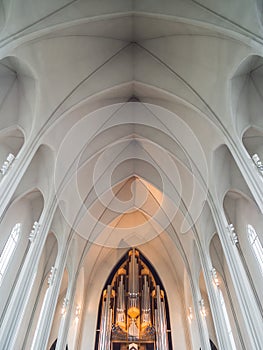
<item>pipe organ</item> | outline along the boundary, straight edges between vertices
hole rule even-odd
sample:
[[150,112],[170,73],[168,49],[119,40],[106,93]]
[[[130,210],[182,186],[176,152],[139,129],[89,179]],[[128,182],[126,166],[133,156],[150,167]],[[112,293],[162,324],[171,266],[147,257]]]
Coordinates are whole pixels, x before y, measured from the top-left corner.
[[140,254],[137,250],[133,249],[128,252],[126,261],[120,265],[111,282],[103,292],[100,325],[100,332],[98,350],[122,350],[126,349],[155,350],[169,350],[170,348],[168,343],[167,330],[166,306],[164,292],[156,282],[154,277],[150,269],[145,262],[141,259]]

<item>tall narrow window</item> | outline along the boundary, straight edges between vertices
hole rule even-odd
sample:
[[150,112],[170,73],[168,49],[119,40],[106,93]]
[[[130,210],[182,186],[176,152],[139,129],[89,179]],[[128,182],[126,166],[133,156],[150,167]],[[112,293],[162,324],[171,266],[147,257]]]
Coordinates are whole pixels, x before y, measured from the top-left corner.
[[21,224],[17,223],[13,228],[9,237],[5,245],[0,257],[0,285],[1,283],[4,275],[7,269],[8,265],[15,250],[19,237],[21,230]]
[[227,312],[225,303],[222,291],[219,288],[219,297],[222,308],[223,313],[227,329],[228,335],[229,335],[229,339],[231,344],[231,348],[232,350],[236,349],[236,345],[235,344],[233,335],[229,319],[228,314]]
[[255,256],[258,262],[262,276],[263,274],[263,249],[261,243],[257,234],[255,230],[252,225],[248,224],[247,226],[248,234],[249,241],[253,250]]

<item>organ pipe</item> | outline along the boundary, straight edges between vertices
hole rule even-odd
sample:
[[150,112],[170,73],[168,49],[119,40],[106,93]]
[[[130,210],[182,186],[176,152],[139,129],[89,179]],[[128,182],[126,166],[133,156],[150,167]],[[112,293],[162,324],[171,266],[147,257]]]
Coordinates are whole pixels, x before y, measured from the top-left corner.
[[142,326],[146,326],[150,324],[151,323],[151,319],[150,314],[151,316],[150,299],[150,290],[148,281],[147,277],[149,277],[147,275],[143,275],[143,279],[142,296],[141,306],[142,314]]
[[130,253],[129,271],[128,296],[128,309],[127,313],[129,318],[128,335],[129,339],[139,339],[139,317],[140,313],[139,304],[139,267],[135,249],[133,249]]
[[133,249],[130,254],[131,258],[129,265],[129,292],[130,296],[137,296],[139,292],[138,269],[138,262],[136,256],[136,251]]
[[116,319],[116,323],[121,326],[125,328],[125,299],[124,280],[124,274],[120,275],[120,279],[119,284],[117,288],[117,302]]
[[111,350],[114,343],[122,344],[122,348],[127,347],[132,344],[147,344],[142,348],[146,349],[149,344],[154,344],[155,350],[169,350],[169,343],[168,343],[164,293],[159,285],[157,285],[153,275],[145,262],[141,259],[138,251],[134,249],[129,251],[127,258],[122,264],[114,276],[111,283],[104,292],[103,299],[100,330],[99,345],[98,350]]
[[110,346],[111,334],[112,315],[111,302],[111,296],[112,288],[109,284],[106,291],[104,291],[104,295],[102,309],[102,313],[100,331],[99,346],[99,350],[110,350],[111,344]]
[[167,327],[165,313],[164,297],[161,295],[162,293],[160,289],[160,286],[157,285],[156,290],[157,308],[156,312],[157,320],[156,324],[157,328],[157,340],[158,346],[157,350],[168,350],[168,346]]

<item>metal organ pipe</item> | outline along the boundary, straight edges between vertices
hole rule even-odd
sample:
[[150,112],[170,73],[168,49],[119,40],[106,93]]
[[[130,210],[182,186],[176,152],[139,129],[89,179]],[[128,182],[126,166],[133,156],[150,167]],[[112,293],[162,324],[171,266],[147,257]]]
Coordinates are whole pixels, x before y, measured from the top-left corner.
[[124,276],[123,274],[119,276],[119,281],[117,297],[117,310],[116,320],[117,324],[124,324],[125,322],[125,299],[124,280]]
[[112,287],[110,285],[107,287],[107,291],[105,291],[105,295],[103,299],[102,315],[101,322],[100,330],[99,345],[99,350],[110,350],[111,344],[110,346],[111,329],[112,319],[111,298]]
[[127,254],[127,258],[122,264],[112,279],[111,283],[104,292],[102,302],[100,334],[97,350],[111,350],[116,347],[126,348],[131,345],[136,345],[141,344],[142,348],[146,348],[146,344],[152,344],[155,350],[169,350],[167,330],[166,309],[164,293],[161,289],[160,285],[157,285],[154,277],[146,262],[140,258],[138,250],[132,249]]
[[128,308],[127,313],[130,320],[130,324],[128,330],[128,336],[132,339],[138,339],[140,330],[139,329],[139,324],[138,319],[140,315],[139,300],[139,267],[138,260],[136,257],[137,252],[133,249],[130,253],[129,272],[129,276],[128,299]]
[[160,286],[158,285],[157,284],[156,289],[157,307],[156,314],[157,318],[156,322],[157,332],[156,337],[157,335],[157,350],[168,350],[168,344],[167,329],[165,313],[165,309],[164,300],[162,302]]
[[150,323],[151,321],[150,312],[151,314],[150,301],[150,292],[148,280],[148,276],[147,275],[143,275],[143,279],[142,296],[141,306],[142,312],[142,323]]
[[136,257],[136,253],[134,249],[132,251],[130,264],[129,265],[129,294],[132,295],[137,295],[139,292],[139,282],[138,263]]

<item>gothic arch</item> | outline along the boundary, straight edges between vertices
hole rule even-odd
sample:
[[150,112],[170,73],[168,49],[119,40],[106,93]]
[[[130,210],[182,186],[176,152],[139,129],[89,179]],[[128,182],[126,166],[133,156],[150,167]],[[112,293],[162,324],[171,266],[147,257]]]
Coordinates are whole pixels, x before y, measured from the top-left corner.
[[261,71],[262,71],[262,67],[263,57],[255,55],[250,55],[242,61],[234,74],[232,78],[232,104],[233,122],[235,130],[241,139],[243,132],[250,126],[257,126],[262,128],[262,121],[260,117],[260,111],[262,107],[262,102],[261,100],[263,83]]
[[[170,326],[168,302],[165,291],[158,275],[147,259],[136,249],[132,249],[121,258],[119,262],[113,269],[105,284],[104,290],[101,298],[101,302],[98,317],[98,327],[100,327],[100,332],[96,340],[95,350],[104,348],[109,340],[115,350],[121,349],[123,340],[127,345],[133,343],[140,344],[143,348],[153,350],[155,342],[160,346],[160,344],[168,350],[172,350],[172,341],[169,335]],[[105,327],[105,318],[108,312],[112,313],[110,324]],[[106,332],[111,332],[111,340],[105,339]],[[126,300],[126,292],[129,298]],[[110,311],[105,311],[108,307]]]

